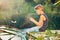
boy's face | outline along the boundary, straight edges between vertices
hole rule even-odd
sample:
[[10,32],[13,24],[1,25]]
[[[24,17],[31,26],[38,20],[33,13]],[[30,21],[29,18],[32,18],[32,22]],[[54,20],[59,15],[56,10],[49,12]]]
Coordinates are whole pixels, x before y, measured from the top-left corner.
[[38,8],[37,10],[36,8],[36,12],[39,16],[40,15],[42,10],[44,9],[42,8]]
[[40,14],[40,10],[36,10],[36,12],[39,16]]

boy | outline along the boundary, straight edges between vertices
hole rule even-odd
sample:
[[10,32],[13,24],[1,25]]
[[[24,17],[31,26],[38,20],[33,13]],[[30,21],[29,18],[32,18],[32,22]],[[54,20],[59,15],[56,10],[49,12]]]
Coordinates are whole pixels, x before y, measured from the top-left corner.
[[25,35],[26,37],[26,32],[36,32],[40,31],[41,32],[46,30],[48,22],[48,18],[46,14],[45,14],[43,10],[43,6],[40,4],[36,6],[34,7],[36,8],[34,8],[37,14],[40,16],[39,21],[37,21],[32,17],[29,18],[29,19],[32,23],[36,24],[36,26],[31,28],[23,29],[22,30],[21,35],[22,33],[22,38],[25,40],[26,40]]
[[36,26],[31,28],[25,29],[24,30],[25,32],[29,32],[38,31],[45,31],[47,29],[48,19],[47,15],[45,14],[43,10],[43,6],[40,4],[36,6],[34,7],[36,8],[34,8],[38,16],[39,15],[40,16],[39,21],[37,21],[32,17],[29,18],[30,21],[36,25]]

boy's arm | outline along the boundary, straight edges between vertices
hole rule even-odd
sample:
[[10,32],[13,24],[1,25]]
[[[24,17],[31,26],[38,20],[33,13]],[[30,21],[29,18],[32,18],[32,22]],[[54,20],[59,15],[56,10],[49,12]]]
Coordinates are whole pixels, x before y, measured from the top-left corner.
[[38,26],[42,26],[43,24],[43,16],[41,16],[39,20],[39,22],[37,22],[34,18],[30,17],[30,21],[31,21]]

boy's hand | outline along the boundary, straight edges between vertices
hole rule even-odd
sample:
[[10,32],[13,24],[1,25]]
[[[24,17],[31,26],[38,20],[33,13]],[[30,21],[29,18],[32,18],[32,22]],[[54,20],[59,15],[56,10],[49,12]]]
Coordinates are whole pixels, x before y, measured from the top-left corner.
[[34,18],[30,17],[29,19],[30,21],[34,21]]

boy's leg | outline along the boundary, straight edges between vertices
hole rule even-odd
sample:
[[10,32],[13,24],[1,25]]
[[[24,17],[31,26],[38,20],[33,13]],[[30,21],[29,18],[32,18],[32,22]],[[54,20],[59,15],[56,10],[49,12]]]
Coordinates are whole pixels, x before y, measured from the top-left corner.
[[35,32],[39,31],[39,27],[31,27],[33,28],[22,29],[21,34],[19,33],[21,32],[17,33],[21,35],[20,36],[24,37],[23,38],[23,40],[26,39],[26,32]]
[[39,27],[33,27],[31,28],[23,29],[24,32],[35,32],[39,31]]

